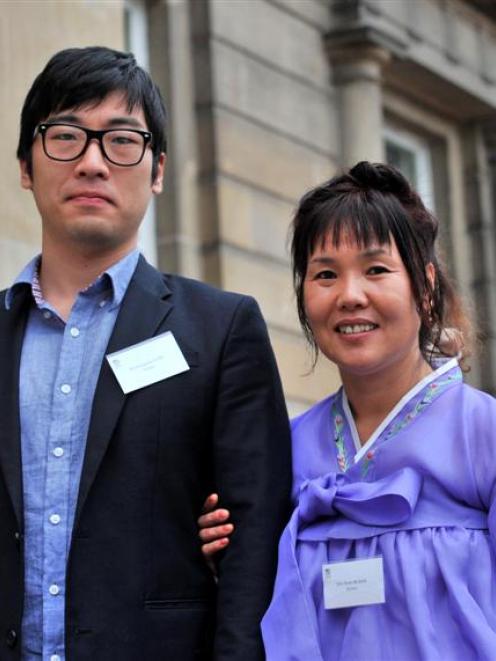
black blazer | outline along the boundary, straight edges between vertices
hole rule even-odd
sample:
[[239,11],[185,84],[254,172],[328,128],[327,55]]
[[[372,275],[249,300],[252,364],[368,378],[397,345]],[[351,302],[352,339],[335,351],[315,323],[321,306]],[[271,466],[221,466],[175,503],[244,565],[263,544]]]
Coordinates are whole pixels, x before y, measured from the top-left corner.
[[[192,369],[124,396],[105,359],[102,364],[94,398],[67,570],[66,619],[66,652],[68,661],[190,661],[203,659],[253,661],[264,658],[258,623],[270,599],[276,563],[277,539],[287,518],[290,483],[290,447],[288,422],[277,370],[264,323],[254,300],[177,276],[161,275],[141,257],[119,313],[106,353],[113,352],[170,329]],[[19,659],[23,593],[23,516],[19,410],[19,360],[30,297],[20,290],[9,311],[5,311],[4,294],[0,295],[0,660]],[[237,530],[219,562],[217,585],[201,554],[196,521],[206,494],[218,490],[222,505],[230,509]]]

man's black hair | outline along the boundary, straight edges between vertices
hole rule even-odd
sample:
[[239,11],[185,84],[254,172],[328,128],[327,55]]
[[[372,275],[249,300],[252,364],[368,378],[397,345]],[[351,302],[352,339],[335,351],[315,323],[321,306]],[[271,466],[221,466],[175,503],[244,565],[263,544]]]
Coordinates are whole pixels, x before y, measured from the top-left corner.
[[156,175],[160,154],[166,151],[166,110],[160,91],[147,72],[138,66],[132,54],[97,46],[82,48],[71,48],[60,51],[54,55],[34,81],[26,97],[21,114],[20,136],[16,157],[26,162],[30,175],[32,170],[31,149],[35,130],[39,123],[47,119],[51,114],[93,103],[98,104],[110,93],[118,91],[123,93],[129,112],[138,106],[143,110],[149,131],[153,134],[152,150],[153,154],[152,181]]

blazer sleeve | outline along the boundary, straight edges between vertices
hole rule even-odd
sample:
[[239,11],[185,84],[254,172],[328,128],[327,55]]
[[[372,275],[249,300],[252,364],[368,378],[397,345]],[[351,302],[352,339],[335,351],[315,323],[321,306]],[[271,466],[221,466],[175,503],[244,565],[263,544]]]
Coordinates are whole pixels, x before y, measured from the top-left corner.
[[214,454],[215,480],[221,504],[230,510],[235,529],[231,542],[218,563],[217,625],[214,657],[216,661],[257,661],[265,658],[260,631],[260,621],[270,602],[276,568],[278,539],[290,513],[291,461],[289,424],[279,376],[264,320],[255,301],[244,296],[236,309],[225,341],[219,373],[217,402],[214,426]]

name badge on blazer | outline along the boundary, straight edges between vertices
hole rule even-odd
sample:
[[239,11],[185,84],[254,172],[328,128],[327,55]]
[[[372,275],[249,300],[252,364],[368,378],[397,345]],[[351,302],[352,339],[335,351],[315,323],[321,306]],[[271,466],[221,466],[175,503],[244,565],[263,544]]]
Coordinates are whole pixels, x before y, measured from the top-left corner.
[[169,331],[105,356],[120,386],[125,394],[147,386],[175,375],[189,370],[190,368],[183,355],[172,333]]

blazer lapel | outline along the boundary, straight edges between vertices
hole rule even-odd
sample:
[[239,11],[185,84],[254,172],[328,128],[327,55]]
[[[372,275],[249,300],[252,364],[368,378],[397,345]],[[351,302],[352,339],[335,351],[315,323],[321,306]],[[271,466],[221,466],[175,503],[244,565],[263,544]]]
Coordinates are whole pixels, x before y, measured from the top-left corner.
[[22,530],[23,514],[21,452],[19,401],[19,372],[22,343],[26,325],[28,312],[27,305],[29,298],[24,292],[18,291],[14,297],[10,309],[6,310],[4,297],[0,297],[0,364],[1,368],[0,385],[0,409],[1,413],[0,432],[0,469],[3,475],[14,509],[20,529]]
[[[171,293],[160,274],[141,257],[124,298],[106,352],[108,354],[140,342],[154,335],[172,308],[172,304],[169,300]],[[108,361],[104,358],[95,392],[77,503],[75,526],[83,506],[116,425],[126,398],[109,366]]]

